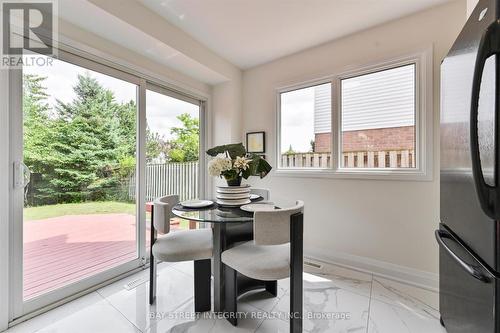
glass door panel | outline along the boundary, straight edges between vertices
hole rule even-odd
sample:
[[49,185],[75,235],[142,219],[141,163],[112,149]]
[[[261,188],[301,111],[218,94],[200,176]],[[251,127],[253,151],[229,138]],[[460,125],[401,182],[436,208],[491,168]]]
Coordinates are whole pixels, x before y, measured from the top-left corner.
[[22,80],[23,92],[23,162],[32,174],[24,191],[23,228],[23,299],[28,300],[139,258],[138,247],[136,208],[137,195],[134,178],[137,156],[137,122],[138,88],[136,84],[59,60],[54,59],[51,66],[40,67],[36,66],[24,67]]
[[[150,228],[150,214],[152,202],[157,197],[172,194],[178,194],[181,201],[199,198],[200,178],[199,172],[200,138],[200,101],[177,98],[170,92],[155,86],[148,86],[146,93],[146,120],[147,124],[146,135],[146,210],[148,224],[146,228]],[[196,228],[196,224],[174,218],[171,222],[171,231],[190,229]]]

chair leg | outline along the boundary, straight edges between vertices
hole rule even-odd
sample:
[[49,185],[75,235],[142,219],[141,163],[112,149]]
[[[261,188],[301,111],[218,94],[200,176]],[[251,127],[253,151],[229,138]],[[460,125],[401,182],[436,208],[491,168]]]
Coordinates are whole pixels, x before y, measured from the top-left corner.
[[150,280],[149,303],[150,305],[154,304],[156,296],[156,288],[157,290],[156,284],[157,280],[156,275],[156,268],[157,264],[155,259],[151,253],[150,262]]
[[211,310],[211,259],[206,259],[202,260],[194,260],[194,292],[195,312],[203,312]]
[[151,229],[150,236],[150,279],[149,304],[151,305],[155,302],[156,294],[156,260],[154,257],[152,249],[154,244],[156,240],[156,231],[154,227],[153,215],[154,213],[154,206],[151,206],[151,224],[150,231]]
[[227,315],[227,319],[233,326],[237,326],[237,295],[238,291],[237,280],[237,271],[226,265],[225,270],[225,314]]
[[302,279],[299,279],[291,277],[290,282],[290,287],[291,291],[290,298],[290,333],[301,333],[303,324],[303,298]]
[[274,281],[265,281],[265,287],[266,291],[270,293],[272,296],[277,297],[278,291],[277,293],[278,288],[278,284],[276,280]]
[[290,256],[291,261],[290,274],[290,333],[301,333],[303,325],[303,213],[299,213],[291,216],[290,227],[291,242],[290,247],[291,251]]

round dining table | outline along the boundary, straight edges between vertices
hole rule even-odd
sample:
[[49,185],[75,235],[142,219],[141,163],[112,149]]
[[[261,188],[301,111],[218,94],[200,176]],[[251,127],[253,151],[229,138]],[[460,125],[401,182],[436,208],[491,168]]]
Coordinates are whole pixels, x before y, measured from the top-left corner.
[[[245,211],[237,207],[221,206],[215,203],[210,206],[203,208],[187,208],[179,204],[173,207],[172,212],[176,217],[187,220],[203,224],[202,227],[212,226],[213,234],[213,272],[212,272],[214,283],[214,312],[226,312],[225,303],[230,304],[229,301],[248,291],[258,289],[265,289],[275,297],[277,296],[277,281],[263,281],[249,278],[241,274],[237,275],[237,284],[233,287],[225,285],[226,275],[225,265],[221,262],[221,256],[222,252],[240,242],[249,241],[253,239],[253,213]],[[259,201],[259,199],[251,201],[254,202]]]

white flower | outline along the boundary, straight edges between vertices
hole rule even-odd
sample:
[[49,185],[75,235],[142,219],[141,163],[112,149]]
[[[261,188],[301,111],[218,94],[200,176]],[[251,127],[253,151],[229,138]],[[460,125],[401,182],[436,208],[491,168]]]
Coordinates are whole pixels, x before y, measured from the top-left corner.
[[220,176],[223,171],[226,171],[232,169],[232,160],[224,154],[218,154],[213,160],[209,161],[208,166],[208,171],[210,176],[212,176],[216,177]]
[[234,162],[234,167],[241,170],[247,170],[249,166],[249,160],[244,157],[241,157],[237,156]]

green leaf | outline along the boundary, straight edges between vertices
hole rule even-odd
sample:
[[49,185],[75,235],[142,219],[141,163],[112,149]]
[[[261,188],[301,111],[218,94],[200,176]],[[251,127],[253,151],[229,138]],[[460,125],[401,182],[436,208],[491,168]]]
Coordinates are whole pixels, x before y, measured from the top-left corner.
[[242,143],[238,143],[236,144],[232,144],[217,146],[212,148],[208,150],[207,151],[206,153],[211,156],[216,156],[219,154],[224,153],[227,151],[232,159],[234,159],[238,156],[245,156],[246,152],[246,150],[243,144]]
[[247,157],[251,160],[249,164],[250,164],[248,169],[243,171],[242,174],[243,178],[247,179],[251,176],[259,176],[260,178],[264,178],[272,169],[271,165],[264,159],[260,156],[255,154],[251,154]]

